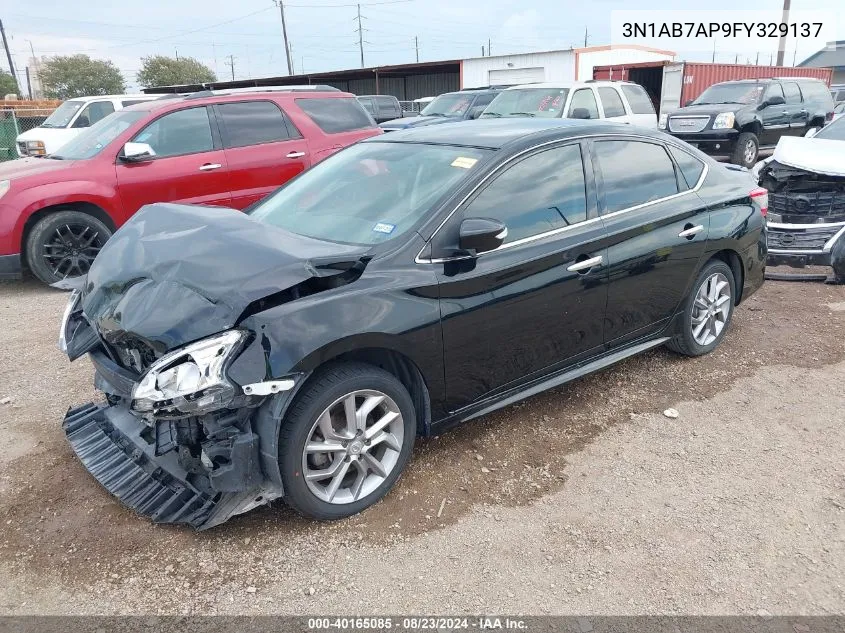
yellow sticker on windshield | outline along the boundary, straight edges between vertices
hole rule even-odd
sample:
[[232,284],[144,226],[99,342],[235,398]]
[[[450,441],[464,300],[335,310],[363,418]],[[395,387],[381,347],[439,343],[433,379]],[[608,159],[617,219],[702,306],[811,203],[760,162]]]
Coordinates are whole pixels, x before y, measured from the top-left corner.
[[469,169],[473,167],[478,161],[478,159],[467,157],[457,157],[451,164],[451,166],[460,168]]

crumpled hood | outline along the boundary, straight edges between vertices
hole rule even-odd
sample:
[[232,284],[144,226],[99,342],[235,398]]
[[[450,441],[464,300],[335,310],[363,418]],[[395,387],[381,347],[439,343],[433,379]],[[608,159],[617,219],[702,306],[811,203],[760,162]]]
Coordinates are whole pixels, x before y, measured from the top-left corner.
[[814,138],[783,136],[778,143],[772,158],[782,164],[800,169],[825,175],[845,177],[845,142],[820,138]]
[[83,287],[82,306],[85,314],[108,343],[138,337],[160,353],[233,327],[250,304],[291,287],[312,277],[324,277],[342,272],[341,262],[357,262],[368,249],[337,244],[300,236],[257,221],[240,212],[229,209],[160,203],[146,206],[137,213],[106,243],[89,271]]

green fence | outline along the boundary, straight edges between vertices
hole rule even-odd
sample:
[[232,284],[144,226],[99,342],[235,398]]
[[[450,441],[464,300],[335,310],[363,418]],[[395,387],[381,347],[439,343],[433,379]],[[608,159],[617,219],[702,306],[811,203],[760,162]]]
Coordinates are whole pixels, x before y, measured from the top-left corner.
[[0,161],[10,160],[18,157],[15,145],[17,136],[21,133],[19,129],[18,121],[14,111],[0,111]]

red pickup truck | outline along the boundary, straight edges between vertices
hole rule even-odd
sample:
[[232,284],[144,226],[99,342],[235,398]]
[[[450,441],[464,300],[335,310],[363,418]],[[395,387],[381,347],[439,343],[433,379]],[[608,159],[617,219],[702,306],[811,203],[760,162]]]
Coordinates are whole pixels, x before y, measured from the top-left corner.
[[47,283],[86,274],[94,258],[111,234],[142,206],[155,202],[174,202],[231,207],[242,210],[325,157],[361,139],[382,133],[354,96],[324,85],[272,89],[201,92],[186,96],[175,95],[135,105],[105,117],[50,156],[15,160],[0,165],[0,278],[19,278],[24,264],[41,280]]

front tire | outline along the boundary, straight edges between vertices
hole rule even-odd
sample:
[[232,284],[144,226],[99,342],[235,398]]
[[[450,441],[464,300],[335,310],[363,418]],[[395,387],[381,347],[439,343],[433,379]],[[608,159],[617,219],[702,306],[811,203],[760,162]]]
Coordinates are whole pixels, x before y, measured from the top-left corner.
[[72,210],[60,210],[39,220],[31,230],[26,241],[26,256],[28,267],[37,278],[47,284],[52,284],[63,279],[76,277],[87,274],[97,254],[112,234],[111,230],[100,220],[88,214]]
[[398,479],[412,452],[417,428],[415,407],[407,390],[395,376],[377,367],[362,363],[343,363],[330,366],[318,374],[303,388],[286,414],[280,430],[279,459],[286,502],[303,516],[321,520],[336,520],[357,514],[386,495]]
[[738,164],[750,169],[756,164],[759,153],[759,142],[756,135],[749,132],[739,134],[731,160],[732,164]]
[[678,353],[689,356],[698,356],[709,353],[718,346],[727,331],[733,313],[736,294],[736,285],[731,268],[721,260],[711,260],[701,270],[685,302],[683,319],[679,330],[666,346]]

